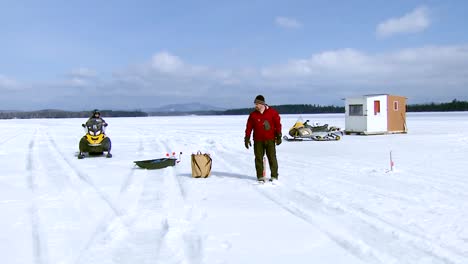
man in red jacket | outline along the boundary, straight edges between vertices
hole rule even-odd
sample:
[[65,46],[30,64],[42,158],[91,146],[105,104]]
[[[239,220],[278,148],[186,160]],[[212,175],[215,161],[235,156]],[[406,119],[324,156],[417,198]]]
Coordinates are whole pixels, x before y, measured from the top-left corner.
[[255,105],[255,110],[249,116],[246,126],[244,142],[247,149],[252,145],[250,141],[250,136],[253,130],[254,151],[255,157],[255,163],[257,178],[260,183],[264,183],[265,179],[263,172],[264,168],[263,163],[263,158],[266,153],[271,171],[271,176],[270,181],[278,180],[278,164],[276,156],[276,145],[280,145],[282,141],[281,137],[282,137],[280,117],[276,110],[266,104],[264,96],[258,95],[255,99],[254,103]]

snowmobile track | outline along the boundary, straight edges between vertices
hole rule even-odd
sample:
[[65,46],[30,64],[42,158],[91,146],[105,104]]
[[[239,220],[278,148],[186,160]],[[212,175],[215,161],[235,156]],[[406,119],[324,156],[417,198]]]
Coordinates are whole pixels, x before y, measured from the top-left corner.
[[76,166],[58,147],[56,143],[52,137],[48,137],[49,140],[56,151],[61,154],[62,159],[80,180],[89,185],[98,195],[102,201],[104,201],[111,210],[116,216],[120,217],[122,214],[119,208],[116,206],[114,204],[108,196],[94,184],[87,174],[83,172],[79,169]]
[[[120,196],[127,191],[127,190],[131,185],[133,181],[133,178],[135,173],[135,169],[133,168],[131,168],[129,173],[126,175],[125,179],[122,184],[120,188],[120,193],[119,191]],[[143,144],[142,137],[139,137],[139,146],[137,151],[138,157],[141,157],[142,153],[144,149]]]
[[[106,227],[110,226],[116,219],[118,217],[123,221],[122,219],[126,218],[125,224],[129,230],[136,218],[132,219],[126,219],[127,211],[122,211],[122,214],[119,216],[114,214],[114,215],[110,217],[105,215],[101,219],[95,229],[95,230],[88,240],[85,247],[82,249],[78,255],[76,263],[81,263],[82,259],[85,255],[98,240],[100,238],[109,236],[109,231]],[[137,184],[133,181],[133,177],[135,174],[136,169],[133,167],[127,175],[120,188],[119,195],[118,199],[127,193],[132,184]],[[139,156],[141,155],[144,149],[142,137],[139,137],[139,143],[138,152]],[[142,181],[146,181],[147,176],[146,174]],[[139,130],[139,134],[142,135],[142,134]]]
[[[366,261],[373,263],[402,263],[399,257],[404,252],[411,252],[414,254],[408,257],[404,263],[416,263],[423,260],[433,263],[447,264],[466,263],[466,259],[453,252],[437,246],[436,250],[433,249],[434,244],[428,242],[425,238],[414,235],[377,218],[349,208],[341,204],[334,204],[328,201],[319,195],[315,194],[313,196],[294,189],[290,189],[284,186],[279,186],[275,189],[259,188],[257,190],[284,209],[296,216],[316,226],[334,241],[342,247],[354,255]],[[329,219],[335,219],[337,222],[334,229],[327,227]],[[357,241],[354,238],[353,230],[359,230],[361,240]],[[335,228],[340,225],[346,228],[340,231]]]
[[[361,214],[363,218],[367,217],[386,224],[388,226],[400,232],[394,232],[415,241],[420,241],[420,244],[426,244],[437,245],[441,252],[445,252],[449,255],[453,255],[455,259],[459,257],[467,257],[467,254],[461,250],[461,249],[442,244],[437,240],[415,230],[412,230],[400,224],[396,224],[365,208],[359,207],[344,198],[335,197],[320,190],[316,187],[312,186],[302,186],[294,190],[301,192],[305,195],[311,192],[319,196],[324,200],[330,201],[338,205],[343,209],[347,211],[354,212],[354,214]],[[395,200],[395,202],[399,202],[404,201],[405,204],[415,204],[420,205],[425,202],[396,192],[392,192],[381,188],[356,182],[339,177],[330,176],[323,179],[323,182],[334,182],[342,184],[355,186],[360,189],[362,193],[373,193],[373,195]],[[334,175],[335,171],[330,168],[323,168],[323,165],[320,172],[330,175]],[[352,174],[352,172],[343,171],[339,174]]]
[[[465,263],[466,259],[453,250],[437,246],[436,251],[432,252],[432,242],[425,237],[418,236],[379,218],[369,212],[356,210],[339,203],[328,202],[325,198],[317,194],[312,195],[281,185],[280,185],[275,188],[253,188],[285,210],[297,217],[315,226],[344,249],[363,260],[372,263],[401,263],[399,256],[408,249],[410,249],[418,254],[407,258],[410,259],[405,263],[418,263],[418,261],[424,260],[434,263],[446,264]],[[329,219],[338,219],[336,224],[330,226],[343,226],[342,222],[347,225],[344,230],[338,231],[334,228],[330,228],[328,223]],[[361,234],[362,240],[356,241],[354,238],[356,234],[352,234],[358,229]]]
[[[391,228],[393,233],[401,233],[401,236],[405,236],[414,241],[418,241],[418,244],[422,244],[430,242],[427,244],[436,245],[443,251],[449,252],[449,254],[458,255],[461,257],[467,257],[467,255],[459,250],[455,248],[451,248],[447,246],[442,245],[438,242],[422,234],[417,233],[402,226],[391,222],[383,218],[379,215],[366,209],[347,202],[339,201],[341,202],[335,202],[331,197],[316,190],[311,189],[308,186],[307,191],[312,190],[317,195],[324,201],[329,201],[335,204],[335,206],[343,210],[359,216],[364,219],[364,218],[369,219],[369,222],[373,221],[378,222]],[[296,191],[301,193],[306,196],[309,196],[305,191],[296,189]]]
[[[183,184],[178,177],[177,178],[175,174],[172,177],[174,178],[176,183],[179,190],[179,192],[183,200],[186,201],[186,189],[183,185]],[[169,143],[166,141],[162,141],[163,148],[169,153],[172,151],[170,147],[169,148]]]
[[[160,170],[146,170],[132,169],[131,173],[140,172],[146,174],[142,181],[132,183],[139,185],[142,189],[137,199],[135,207],[124,212],[123,218],[126,222],[125,231],[126,235],[125,244],[130,247],[124,252],[117,252],[119,258],[135,261],[132,256],[144,256],[141,261],[147,262],[151,259],[161,263],[194,263],[193,261],[200,258],[202,249],[196,246],[201,239],[199,235],[180,231],[184,229],[184,222],[195,222],[191,218],[179,223],[180,220],[169,215],[168,209],[176,203],[178,208],[185,208],[185,199],[180,183],[175,174],[174,167]],[[113,238],[116,216],[103,218],[96,230],[80,253],[76,263],[81,263],[96,252],[96,244],[100,247],[107,246]],[[163,149],[167,149],[167,145],[157,139],[148,142],[155,151],[151,152],[159,152]],[[120,189],[120,198],[130,189],[126,179]],[[173,248],[175,240],[182,241],[185,246],[181,248]],[[142,230],[141,224],[147,225],[148,221],[152,223],[151,228]],[[142,142],[139,147],[140,153],[144,148]],[[105,227],[109,226],[114,226],[114,230]]]
[[6,137],[8,138],[1,141],[0,142],[0,146],[16,138],[25,134],[25,132],[22,132],[18,133],[12,136]]
[[34,152],[37,133],[36,129],[28,146],[28,153],[26,161],[27,177],[27,183],[29,188],[32,193],[32,200],[30,209],[31,229],[32,241],[33,245],[32,246],[34,258],[34,263],[39,264],[44,264],[48,263],[47,251],[47,247],[42,229],[41,222],[39,214],[37,196],[37,182],[35,171],[35,163]]

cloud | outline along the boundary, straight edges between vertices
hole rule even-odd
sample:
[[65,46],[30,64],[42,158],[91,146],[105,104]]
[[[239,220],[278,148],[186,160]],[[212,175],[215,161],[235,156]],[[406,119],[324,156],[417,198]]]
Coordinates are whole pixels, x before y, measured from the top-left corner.
[[402,16],[403,17],[393,18],[389,19],[383,22],[378,25],[376,30],[377,36],[382,37],[389,37],[397,34],[410,33],[415,33],[420,32],[426,29],[430,24],[429,11],[427,7],[422,6],[415,9],[411,12]]
[[[126,67],[105,78],[90,70],[79,69],[71,72],[69,79],[23,85],[26,89],[5,93],[11,97],[2,96],[0,102],[4,108],[17,108],[21,104],[30,106],[34,103],[44,108],[85,109],[101,108],[122,109],[149,108],[175,103],[199,102],[227,108],[249,107],[255,94],[264,94],[270,104],[316,103],[323,104],[342,104],[341,98],[371,93],[386,93],[403,95],[409,98],[410,102],[445,101],[455,99],[468,100],[468,45],[455,45],[451,46],[430,46],[398,50],[374,54],[354,49],[327,50],[313,54],[306,58],[300,58],[260,68],[223,69],[204,65],[196,65],[166,51],[159,52],[139,64]],[[17,85],[15,81],[0,75],[0,89]],[[26,96],[32,100],[20,100]]]
[[294,29],[301,28],[302,26],[302,24],[300,22],[293,18],[279,16],[275,18],[275,24],[283,28]]
[[[315,54],[307,59],[302,59],[292,60],[282,65],[273,66],[262,69],[262,75],[267,78],[288,80],[298,78],[310,79],[347,78],[347,80],[358,82],[364,77],[368,76],[376,79],[387,78],[406,75],[415,78],[420,78],[423,80],[428,77],[442,74],[447,75],[464,74],[468,69],[468,51],[468,45],[462,45],[460,46],[430,46],[418,48],[406,49],[393,52],[377,54],[368,54],[364,52],[353,49],[343,49],[323,52]],[[340,82],[338,79],[333,82]]]
[[93,70],[88,68],[81,67],[71,71],[70,73],[66,75],[66,80],[63,81],[62,86],[79,87],[85,87],[91,84],[95,85],[95,84],[99,82],[98,76],[97,72]]
[[[154,55],[149,63],[145,63],[131,70],[124,71],[115,78],[121,80],[120,85],[122,93],[128,93],[128,87],[132,87],[132,92],[150,97],[155,96],[169,100],[187,100],[190,96],[192,101],[211,101],[234,108],[236,102],[250,102],[249,94],[265,93],[278,103],[304,103],[304,100],[321,100],[325,102],[337,102],[345,96],[372,93],[394,93],[416,98],[440,98],[444,96],[457,97],[467,96],[465,90],[468,85],[468,45],[457,46],[430,46],[373,54],[354,49],[344,49],[324,51],[314,54],[308,58],[297,59],[282,63],[261,68],[222,69],[191,64],[178,57],[167,52],[158,53]],[[155,57],[157,62],[158,67],[154,67]]]
[[232,87],[241,83],[240,76],[246,76],[250,73],[244,70],[240,71],[236,71],[231,69],[222,69],[187,63],[179,57],[166,51],[162,51],[153,55],[149,61],[129,68],[118,71],[113,74],[113,93],[117,92],[126,93],[126,87],[133,87],[132,91],[146,96],[191,97],[222,96],[218,92],[220,88],[227,87]]
[[151,65],[155,70],[160,71],[166,73],[171,73],[183,70],[185,66],[181,59],[180,58],[169,53],[165,51],[156,54],[153,56],[151,61]]
[[93,78],[97,76],[97,74],[95,71],[88,68],[84,68],[83,67],[72,70],[69,75],[73,77],[80,78]]
[[[359,94],[380,92],[391,93],[400,93],[404,95],[423,98],[429,96],[439,97],[444,96],[462,96],[467,97],[465,90],[468,86],[468,44],[459,46],[431,46],[409,49],[405,49],[387,53],[371,54],[352,49],[345,49],[321,52],[313,55],[307,59],[292,60],[284,64],[263,68],[261,73],[265,80],[269,81],[271,85],[280,86],[294,86],[301,93],[318,93],[325,87],[331,87],[327,92],[336,96],[350,94]],[[321,87],[314,91],[315,87]]]
[[21,88],[20,84],[17,81],[0,74],[0,91],[2,90],[7,91],[11,91],[16,90]]

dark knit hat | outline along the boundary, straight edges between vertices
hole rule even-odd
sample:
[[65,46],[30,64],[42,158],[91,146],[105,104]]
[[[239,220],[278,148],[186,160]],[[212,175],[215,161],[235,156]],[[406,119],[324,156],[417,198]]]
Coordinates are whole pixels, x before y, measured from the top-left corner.
[[257,95],[254,101],[255,104],[265,104],[265,99],[263,95]]

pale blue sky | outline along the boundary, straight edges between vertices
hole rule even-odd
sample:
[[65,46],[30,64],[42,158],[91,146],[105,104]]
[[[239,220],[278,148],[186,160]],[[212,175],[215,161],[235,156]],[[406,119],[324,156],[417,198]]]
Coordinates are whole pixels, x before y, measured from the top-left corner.
[[140,1],[18,1],[0,1],[0,109],[36,109],[47,108],[80,109],[100,108],[127,109],[156,107],[172,103],[199,102],[227,108],[250,107],[255,94],[264,94],[269,104],[309,103],[314,104],[342,104],[341,98],[370,93],[389,93],[407,96],[410,103],[459,99],[468,100],[468,1],[416,1],[412,0],[376,1]]

